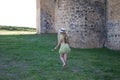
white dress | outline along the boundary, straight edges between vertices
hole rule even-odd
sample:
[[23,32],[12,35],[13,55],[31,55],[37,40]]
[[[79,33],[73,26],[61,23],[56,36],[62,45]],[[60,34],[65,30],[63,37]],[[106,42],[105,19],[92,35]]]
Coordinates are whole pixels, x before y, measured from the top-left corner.
[[62,36],[61,34],[59,37],[59,40],[62,40],[62,42],[60,46],[59,53],[69,53],[70,52],[70,48],[68,43],[65,43],[64,38],[63,34]]

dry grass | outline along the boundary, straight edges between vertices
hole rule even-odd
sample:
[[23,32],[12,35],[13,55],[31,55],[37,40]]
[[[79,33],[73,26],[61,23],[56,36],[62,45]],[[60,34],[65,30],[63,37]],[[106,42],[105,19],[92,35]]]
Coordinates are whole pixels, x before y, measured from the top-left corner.
[[15,35],[28,34],[36,34],[36,32],[30,31],[10,31],[4,30],[0,30],[0,35]]

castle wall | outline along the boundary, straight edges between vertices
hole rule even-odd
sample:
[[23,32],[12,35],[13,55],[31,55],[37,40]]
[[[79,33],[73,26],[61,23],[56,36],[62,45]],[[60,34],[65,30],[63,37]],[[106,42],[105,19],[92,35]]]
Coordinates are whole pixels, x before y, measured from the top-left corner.
[[61,27],[62,27],[66,28],[68,31],[69,27],[69,22],[68,24],[69,20],[70,16],[69,17],[70,11],[69,12],[70,8],[70,1],[68,0],[58,0],[56,1],[55,12],[55,29],[57,33],[58,31]]
[[55,11],[55,0],[37,0],[38,4],[37,2],[37,6],[39,7],[39,10],[37,10],[37,13],[40,13],[36,15],[38,16],[36,17],[40,17],[37,21],[37,22],[41,23],[37,25],[38,29],[37,28],[39,34],[40,33],[48,33],[55,32],[54,25],[54,20],[55,18],[54,17],[55,13],[54,15]]
[[69,36],[71,45],[72,47],[81,48],[96,48],[103,47],[104,43],[105,35],[105,25],[106,19],[105,15],[106,4],[105,0],[58,0],[57,6],[55,11],[55,27],[57,32],[60,27],[63,27],[67,29],[67,32]]
[[40,8],[41,8],[40,4],[40,0],[36,0],[36,24],[37,28],[36,26],[36,32],[39,34],[41,32],[41,28],[40,27],[41,23],[40,18],[41,20],[40,14],[41,16],[40,12]]
[[107,8],[108,10],[107,9],[108,14],[107,15],[108,19],[107,22],[107,27],[106,30],[107,28],[107,32],[106,47],[107,47],[111,49],[116,49],[120,50],[120,1],[118,0],[108,0]]
[[58,31],[61,27],[66,28],[70,41],[70,45],[73,47],[78,48],[96,48],[107,47],[107,48],[120,50],[120,1],[118,0],[37,0],[37,33],[47,33],[58,32]]

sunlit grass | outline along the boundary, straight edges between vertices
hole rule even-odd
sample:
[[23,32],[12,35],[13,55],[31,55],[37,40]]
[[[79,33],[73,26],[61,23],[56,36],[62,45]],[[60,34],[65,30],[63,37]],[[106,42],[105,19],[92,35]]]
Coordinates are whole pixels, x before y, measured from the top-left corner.
[[0,25],[0,30],[15,31],[36,31],[36,29],[34,28],[26,27],[14,26],[6,26]]
[[10,31],[4,30],[0,30],[0,35],[14,35],[27,34],[36,34],[36,32],[34,31]]
[[34,28],[22,27],[8,26],[1,26],[0,24],[0,35],[14,35],[27,34],[36,34],[36,29]]

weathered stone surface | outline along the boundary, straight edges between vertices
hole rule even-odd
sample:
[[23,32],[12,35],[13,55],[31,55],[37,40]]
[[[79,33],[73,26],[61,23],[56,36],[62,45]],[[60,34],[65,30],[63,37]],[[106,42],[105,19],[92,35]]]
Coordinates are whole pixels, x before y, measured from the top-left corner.
[[69,14],[70,10],[69,12],[70,9],[69,0],[57,0],[55,10],[55,29],[57,33],[58,31],[61,27],[67,28],[65,29],[69,29],[69,23],[68,25],[69,18]]
[[48,33],[55,32],[54,25],[54,21],[55,17],[54,19],[55,11],[55,0],[37,0],[38,3],[36,3],[40,6],[37,6],[37,9],[39,8],[41,10],[37,10],[37,12],[37,13],[41,13],[36,16],[40,16],[40,20],[39,18],[37,22],[41,23],[37,25],[41,27],[39,28],[38,29],[39,32],[37,33]]
[[120,1],[118,0],[108,0],[107,4],[108,3],[107,7],[108,9],[107,13],[108,11],[108,15],[107,28],[106,27],[107,30],[107,34],[106,43],[106,47],[110,48],[111,49],[116,49],[120,50]]
[[59,0],[58,5],[56,6],[55,27],[57,31],[61,27],[65,27],[67,29],[70,40],[71,45],[72,47],[83,48],[96,48],[103,47],[104,42],[105,26],[105,0]]
[[40,14],[41,16],[40,11],[40,7],[41,9],[40,4],[40,0],[36,0],[36,6],[37,4],[36,9],[36,27],[37,25],[36,31],[38,34],[41,33],[41,25],[40,27],[41,24],[40,17],[41,19]]
[[67,29],[67,33],[70,39],[71,46],[77,48],[97,48],[106,47],[112,49],[116,49],[120,50],[120,1],[118,0],[37,0],[39,6],[37,6],[37,23],[39,23],[37,28],[37,32],[40,33],[45,33],[58,32],[58,30],[62,27],[66,28]]

